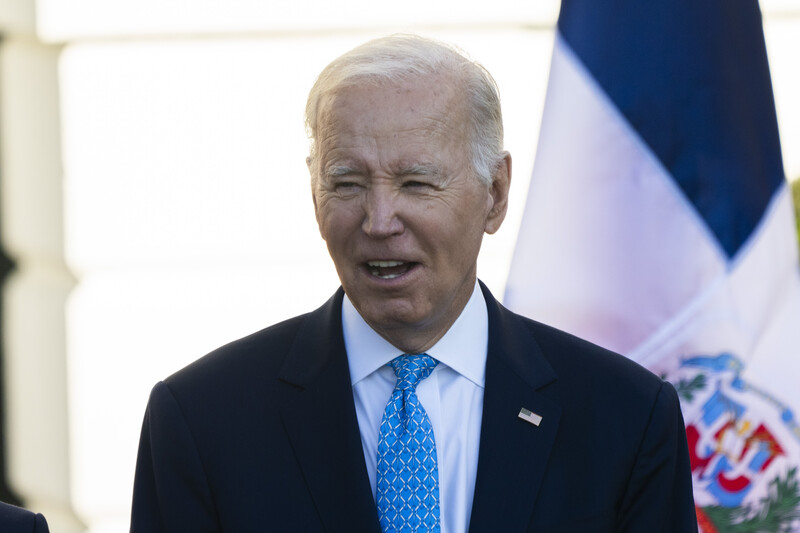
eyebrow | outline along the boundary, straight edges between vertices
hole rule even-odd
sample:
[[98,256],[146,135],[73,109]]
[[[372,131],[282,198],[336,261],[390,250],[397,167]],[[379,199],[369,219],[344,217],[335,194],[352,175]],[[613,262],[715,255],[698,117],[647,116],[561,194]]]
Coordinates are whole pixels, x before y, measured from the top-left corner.
[[327,167],[324,171],[325,175],[332,178],[337,177],[349,175],[357,171],[353,167],[344,165],[332,165],[334,166]]
[[[441,175],[441,171],[437,165],[424,163],[416,164],[405,164],[401,163],[394,168],[393,172],[397,175],[401,176],[406,175],[433,176],[437,176]],[[324,169],[325,176],[329,178],[335,178],[349,175],[360,172],[359,169],[349,165],[332,165]]]
[[401,166],[395,171],[400,175],[439,175],[441,172],[437,166],[430,164],[411,164],[409,165]]

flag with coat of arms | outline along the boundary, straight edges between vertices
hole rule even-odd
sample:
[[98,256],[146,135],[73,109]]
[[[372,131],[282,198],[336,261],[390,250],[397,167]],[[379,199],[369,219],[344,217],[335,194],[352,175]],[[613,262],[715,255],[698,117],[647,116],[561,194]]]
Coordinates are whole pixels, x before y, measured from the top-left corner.
[[760,10],[756,0],[649,0],[562,0],[539,142],[528,198],[507,284],[505,302],[511,309],[624,354],[672,382],[680,396],[686,425],[699,526],[702,532],[800,531],[800,266],[791,194],[784,173]]

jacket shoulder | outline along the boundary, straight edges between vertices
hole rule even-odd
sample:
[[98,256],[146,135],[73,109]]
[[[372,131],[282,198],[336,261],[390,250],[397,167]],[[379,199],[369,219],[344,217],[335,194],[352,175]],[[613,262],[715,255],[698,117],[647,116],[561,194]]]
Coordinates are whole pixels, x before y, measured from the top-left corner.
[[266,328],[226,344],[201,357],[163,380],[172,388],[180,388],[192,383],[196,383],[211,379],[217,381],[227,376],[232,378],[244,374],[260,373],[263,377],[276,374],[286,354],[289,350],[303,322],[309,318],[311,313],[297,316]]
[[653,404],[665,385],[665,381],[633,360],[567,332],[515,313],[497,303],[499,322],[503,323],[502,332],[514,339],[508,346],[523,353],[522,358],[531,361],[547,361],[538,368],[550,371],[555,379],[546,389],[567,403],[579,402],[590,397],[592,403],[597,406],[611,402],[625,405],[633,409]]
[[163,380],[176,397],[206,395],[211,391],[241,394],[256,390],[268,390],[278,383],[278,376],[294,346],[309,334],[326,335],[337,318],[341,323],[340,312],[343,292],[339,290],[321,307],[311,312],[285,320],[222,346],[193,362]]
[[0,502],[0,531],[12,533],[25,531],[47,533],[47,523],[43,516],[35,513],[26,509],[2,502]]
[[586,374],[599,378],[611,379],[625,377],[633,381],[642,383],[652,386],[660,387],[663,380],[644,367],[629,358],[564,331],[542,323],[517,315],[525,325],[541,348],[545,356],[557,372],[577,367],[583,370]]

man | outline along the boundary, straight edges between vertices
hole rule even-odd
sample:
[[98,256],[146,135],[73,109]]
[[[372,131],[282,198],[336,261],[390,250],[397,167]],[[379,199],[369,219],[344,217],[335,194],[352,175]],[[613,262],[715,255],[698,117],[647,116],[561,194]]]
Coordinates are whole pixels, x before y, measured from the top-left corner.
[[136,532],[389,531],[549,531],[692,531],[696,529],[685,435],[675,390],[628,359],[505,310],[476,278],[476,264],[483,234],[498,231],[506,212],[511,172],[510,155],[502,150],[502,123],[498,92],[488,72],[449,47],[413,36],[393,36],[367,43],[334,61],[322,72],[310,93],[305,116],[313,145],[308,159],[316,217],[343,287],[318,310],[271,327],[215,351],[155,386],[146,412],[137,465],[131,530]]
[[26,509],[20,508],[0,501],[0,532],[5,533],[49,533],[47,522],[42,514],[34,513]]

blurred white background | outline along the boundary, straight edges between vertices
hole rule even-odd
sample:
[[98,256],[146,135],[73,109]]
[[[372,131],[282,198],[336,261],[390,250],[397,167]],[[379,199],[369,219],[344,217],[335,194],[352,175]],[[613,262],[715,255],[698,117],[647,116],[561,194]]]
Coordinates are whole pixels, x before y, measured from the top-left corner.
[[[308,144],[303,125],[304,99],[317,73],[333,58],[365,40],[396,31],[410,31],[456,43],[488,68],[500,85],[506,125],[506,147],[513,155],[512,201],[504,228],[485,240],[478,272],[498,297],[502,295],[533,163],[558,8],[556,0],[441,0],[411,0],[393,5],[357,0],[193,0],[0,0],[0,209],[3,249],[18,263],[3,292],[8,461],[12,486],[30,507],[46,515],[54,532],[120,533],[127,530],[136,449],[147,396],[154,383],[221,344],[322,304],[339,284],[316,228],[305,161]],[[762,8],[788,177],[800,177],[800,78],[795,52],[800,49],[800,6],[793,0],[764,0]]]

